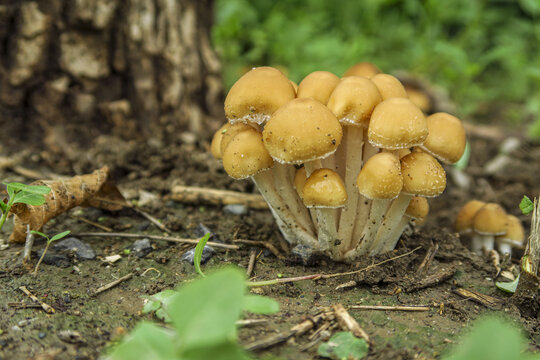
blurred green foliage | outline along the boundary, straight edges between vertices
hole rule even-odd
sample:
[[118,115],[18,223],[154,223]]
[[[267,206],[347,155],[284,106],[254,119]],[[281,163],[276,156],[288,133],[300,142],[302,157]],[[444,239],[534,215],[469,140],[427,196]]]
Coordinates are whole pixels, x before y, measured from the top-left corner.
[[297,82],[310,72],[317,70],[326,70],[342,75],[347,68],[360,61],[372,61],[385,72],[404,70],[422,77],[448,90],[451,98],[458,106],[458,115],[475,117],[486,121],[501,120],[511,123],[531,122],[530,133],[540,137],[540,0],[454,0],[450,1],[428,0],[381,0],[359,1],[295,0],[282,1],[268,0],[217,0],[215,23],[213,30],[213,42],[220,55],[224,65],[223,73],[226,86],[230,87],[243,72],[253,66],[269,65],[282,67],[291,79]]

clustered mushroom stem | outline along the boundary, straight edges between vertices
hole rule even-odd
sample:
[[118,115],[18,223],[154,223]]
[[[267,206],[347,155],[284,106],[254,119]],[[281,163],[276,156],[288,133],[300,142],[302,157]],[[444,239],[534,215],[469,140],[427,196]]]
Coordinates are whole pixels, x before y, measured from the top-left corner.
[[351,245],[355,220],[357,213],[357,209],[359,194],[356,185],[357,176],[362,167],[362,152],[364,132],[364,128],[360,126],[344,126],[344,137],[343,141],[345,146],[346,159],[345,176],[345,184],[348,197],[347,203],[341,212],[338,229],[338,237],[341,241],[341,249],[350,249]]
[[473,235],[472,242],[472,250],[477,253],[480,254],[482,253],[482,249],[487,249],[485,250],[489,251],[494,249],[494,236],[492,235],[484,235],[476,233]]
[[387,240],[387,241],[383,246],[381,253],[392,251],[395,247],[404,231],[409,223],[409,219],[407,216],[403,216],[400,220],[399,222],[392,232],[388,235]]
[[[280,163],[276,163],[272,169],[274,173],[274,178],[276,189],[281,198],[288,204],[290,210],[297,221],[308,233],[315,235],[314,227],[307,209],[298,195],[293,186],[294,170],[294,166]],[[291,174],[291,169],[293,169],[293,173]]]
[[276,191],[274,184],[274,180],[271,171],[263,171],[253,176],[252,178],[255,184],[258,188],[261,194],[265,200],[285,225],[291,229],[290,233],[297,239],[292,243],[299,243],[308,244],[312,246],[317,246],[317,240],[299,225],[288,209],[285,203]]
[[386,214],[378,232],[373,246],[370,250],[370,254],[374,255],[380,253],[384,248],[388,248],[392,240],[391,236],[400,221],[404,216],[406,210],[413,196],[408,194],[401,193],[392,203]]
[[335,247],[334,242],[337,237],[337,232],[336,223],[334,222],[336,209],[332,208],[316,208],[316,212],[319,226],[318,238],[320,247],[323,249],[332,251]]
[[365,225],[360,238],[360,242],[355,249],[351,250],[352,251],[348,256],[346,253],[346,257],[352,259],[358,256],[366,254],[372,246],[376,236],[378,230],[390,203],[391,199],[373,199],[372,201],[371,208],[368,219]]

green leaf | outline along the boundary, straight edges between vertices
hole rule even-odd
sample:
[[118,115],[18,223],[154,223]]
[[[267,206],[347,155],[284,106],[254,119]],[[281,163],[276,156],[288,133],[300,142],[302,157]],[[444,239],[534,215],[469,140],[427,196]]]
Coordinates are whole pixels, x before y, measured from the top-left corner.
[[237,268],[226,268],[217,272],[186,285],[179,290],[178,294],[174,295],[166,309],[171,317],[174,326],[178,332],[182,347],[187,349],[197,347],[213,346],[236,337],[236,321],[240,316],[243,304],[242,300],[246,289],[244,274]]
[[519,205],[519,207],[524,215],[528,215],[529,214],[533,211],[534,207],[534,205],[530,198],[525,195],[524,195]]
[[110,357],[111,360],[153,359],[154,360],[168,360],[179,359],[173,338],[174,333],[147,322],[142,322],[136,327],[127,340],[123,341],[120,345],[116,347]]
[[252,359],[239,345],[232,341],[228,341],[211,347],[207,347],[195,348],[182,353],[181,360],[208,360],[210,359],[215,360],[247,360]]
[[173,298],[171,297],[177,294],[177,291],[171,289],[167,289],[151,296],[143,296],[149,300],[143,305],[142,313],[145,314],[155,312],[156,317],[166,322],[170,322],[171,320],[167,312],[162,308],[167,306]]
[[7,186],[8,192],[11,187],[12,191],[17,192],[24,191],[30,193],[43,195],[48,194],[51,190],[48,186],[36,185],[28,185],[20,183],[15,182],[11,183],[3,183]]
[[29,231],[32,232],[30,233],[36,235],[46,238],[47,240],[49,239],[47,235],[41,232],[33,230]]
[[197,273],[204,277],[205,276],[201,269],[200,265],[204,248],[209,239],[211,234],[210,233],[206,233],[203,238],[200,239],[195,248],[194,255],[194,266]]
[[359,339],[349,332],[338,332],[331,337],[328,342],[321,344],[318,349],[317,354],[320,356],[332,359],[360,359],[366,356],[368,352],[368,346],[364,339]]
[[44,204],[45,203],[45,199],[43,195],[39,194],[31,193],[25,191],[21,191],[14,194],[13,200],[13,204],[18,203],[22,203],[35,206],[39,206]]
[[1,199],[0,201],[0,208],[2,212],[3,213],[7,211],[7,204],[5,204]]
[[61,233],[59,233],[53,236],[50,240],[50,242],[58,240],[63,238],[72,232],[69,230]]
[[518,278],[517,276],[516,279],[510,282],[496,282],[495,284],[498,289],[511,293],[515,293],[516,289],[518,285],[520,276],[518,274]]
[[268,297],[257,295],[249,295],[244,295],[243,302],[243,310],[253,313],[258,314],[270,314],[275,313],[279,311],[279,303],[273,299]]

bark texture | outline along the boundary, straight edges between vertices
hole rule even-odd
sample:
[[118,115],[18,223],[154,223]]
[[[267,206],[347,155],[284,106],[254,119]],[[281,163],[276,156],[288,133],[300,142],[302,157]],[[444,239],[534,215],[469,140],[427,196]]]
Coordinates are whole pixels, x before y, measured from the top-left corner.
[[0,120],[4,130],[23,140],[40,133],[46,138],[58,133],[49,129],[59,128],[76,132],[69,135],[86,137],[103,133],[110,133],[131,139],[143,134],[162,135],[166,138],[177,138],[181,131],[188,130],[199,135],[209,136],[214,122],[222,119],[222,88],[220,76],[220,64],[210,44],[210,31],[212,20],[212,0],[13,0],[0,2]]

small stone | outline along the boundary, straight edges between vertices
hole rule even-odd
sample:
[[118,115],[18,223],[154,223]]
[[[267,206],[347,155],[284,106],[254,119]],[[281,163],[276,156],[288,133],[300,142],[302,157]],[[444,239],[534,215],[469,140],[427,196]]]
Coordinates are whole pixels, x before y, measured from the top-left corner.
[[46,333],[44,332],[39,332],[38,335],[39,339],[42,339],[46,337]]
[[312,247],[306,245],[300,244],[296,246],[291,250],[291,255],[295,261],[302,263],[304,265],[308,265],[314,262],[314,255]]
[[150,222],[146,220],[142,220],[136,227],[136,229],[139,231],[144,231],[150,226]]
[[120,260],[122,257],[123,256],[117,254],[115,255],[106,256],[103,260],[104,262],[108,262],[108,263],[112,264]]
[[[71,266],[71,262],[67,255],[63,254],[56,254],[49,251],[48,251],[43,258],[43,263],[54,266],[64,268]],[[41,249],[37,251],[37,257],[40,259],[45,249]]]
[[144,207],[145,206],[151,206],[149,207],[155,206],[159,206],[161,200],[160,197],[154,194],[147,191],[141,190],[139,190],[139,193],[138,206]]
[[231,204],[223,207],[224,214],[225,213],[235,215],[245,215],[248,213],[248,209],[245,205],[239,204]]
[[[215,251],[211,246],[207,245],[203,248],[203,250],[201,258],[201,264],[205,263],[212,257],[215,252]],[[190,250],[189,250],[182,255],[180,260],[182,261],[186,261],[192,264],[193,266],[194,262],[194,256],[195,248],[194,248]]]
[[145,238],[140,240],[135,241],[132,245],[127,248],[132,251],[137,257],[142,258],[143,258],[150,253],[153,249],[149,239]]
[[73,344],[80,343],[84,343],[83,337],[82,336],[78,331],[68,330],[63,330],[65,331],[60,331],[57,335],[60,340],[66,342]]
[[212,230],[203,224],[199,223],[195,230],[195,236],[198,237],[202,237],[206,235],[208,233],[210,233],[210,241],[222,243],[223,242],[219,237],[219,236],[215,234]]
[[13,331],[22,331],[22,330],[19,326],[15,325],[11,328]]
[[69,251],[73,252],[76,257],[80,260],[93,260],[96,256],[94,251],[90,245],[74,237],[70,237],[57,243],[52,248],[57,251]]

